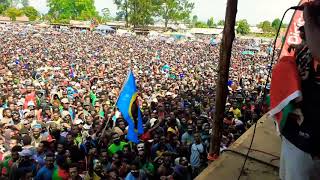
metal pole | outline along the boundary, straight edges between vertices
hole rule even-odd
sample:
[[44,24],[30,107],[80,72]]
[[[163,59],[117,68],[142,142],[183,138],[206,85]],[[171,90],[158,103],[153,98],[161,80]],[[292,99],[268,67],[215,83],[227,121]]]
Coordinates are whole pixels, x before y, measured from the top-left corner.
[[228,0],[227,3],[225,21],[223,33],[223,37],[221,42],[220,51],[220,57],[218,69],[217,89],[216,96],[216,109],[214,121],[213,129],[210,146],[210,151],[208,159],[212,160],[216,159],[219,155],[220,151],[220,145],[222,136],[223,128],[223,123],[225,107],[228,90],[227,84],[229,75],[229,69],[231,56],[232,46],[235,35],[235,27],[234,29],[236,19],[237,9],[238,0]]

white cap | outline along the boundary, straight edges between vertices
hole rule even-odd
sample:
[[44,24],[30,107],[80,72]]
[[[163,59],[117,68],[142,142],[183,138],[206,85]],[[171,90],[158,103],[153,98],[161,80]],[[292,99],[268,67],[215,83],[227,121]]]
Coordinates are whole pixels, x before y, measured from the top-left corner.
[[34,102],[33,101],[29,101],[27,105],[30,106],[35,106]]
[[64,98],[60,101],[63,103],[69,103],[69,100],[66,98]]
[[153,118],[151,120],[150,118],[150,123],[151,127],[153,127],[155,123],[157,120],[158,119]]
[[76,119],[74,122],[75,125],[78,125],[84,122],[83,121],[82,119]]

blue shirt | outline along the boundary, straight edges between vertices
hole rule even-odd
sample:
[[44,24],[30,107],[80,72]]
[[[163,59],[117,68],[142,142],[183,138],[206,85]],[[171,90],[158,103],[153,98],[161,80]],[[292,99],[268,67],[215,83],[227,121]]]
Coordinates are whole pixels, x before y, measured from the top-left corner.
[[52,178],[54,168],[50,169],[49,169],[45,166],[43,166],[38,172],[36,176],[35,175],[35,180],[51,180]]
[[201,154],[199,153],[203,153],[205,150],[203,145],[201,144],[192,144],[191,149],[190,164],[193,167],[199,167],[201,166],[200,159]]

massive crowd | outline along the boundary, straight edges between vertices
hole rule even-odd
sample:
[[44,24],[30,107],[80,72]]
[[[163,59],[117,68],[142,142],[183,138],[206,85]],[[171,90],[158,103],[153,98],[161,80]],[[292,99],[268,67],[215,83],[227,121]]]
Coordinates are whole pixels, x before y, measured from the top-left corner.
[[[76,30],[45,28],[21,25],[0,25],[0,159],[1,179],[34,179],[38,180],[63,179],[124,179],[128,180],[163,179],[193,179],[208,165],[207,155],[209,148],[215,109],[215,85],[219,56],[219,45],[210,45],[206,41],[186,40],[167,42],[162,38],[150,38],[142,36],[121,35],[104,35]],[[260,105],[261,93],[266,82],[269,65],[266,53],[270,44],[257,43],[251,39],[236,39],[233,48],[229,82],[229,92],[225,114],[223,138],[221,145],[221,152],[225,149],[243,133],[253,121],[262,116],[263,110]],[[126,141],[127,123],[114,106],[129,69],[133,71],[136,78],[139,91],[139,103],[143,113],[144,133],[139,137],[140,143],[136,144]],[[244,55],[242,54],[249,47],[259,47],[255,54]]]

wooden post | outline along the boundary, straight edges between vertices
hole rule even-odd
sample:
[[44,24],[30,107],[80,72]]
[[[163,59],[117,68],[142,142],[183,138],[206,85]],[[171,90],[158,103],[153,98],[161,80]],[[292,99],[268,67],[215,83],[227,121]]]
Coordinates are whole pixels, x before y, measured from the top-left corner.
[[228,90],[227,86],[229,74],[229,69],[231,56],[232,46],[235,35],[235,27],[234,29],[236,19],[237,9],[238,0],[228,0],[227,3],[225,21],[223,33],[223,37],[221,42],[220,51],[220,57],[218,69],[217,89],[216,94],[216,108],[213,129],[213,134],[211,138],[210,152],[209,156],[211,160],[215,159],[219,156],[220,150],[220,146],[222,135],[224,114],[226,101]]

